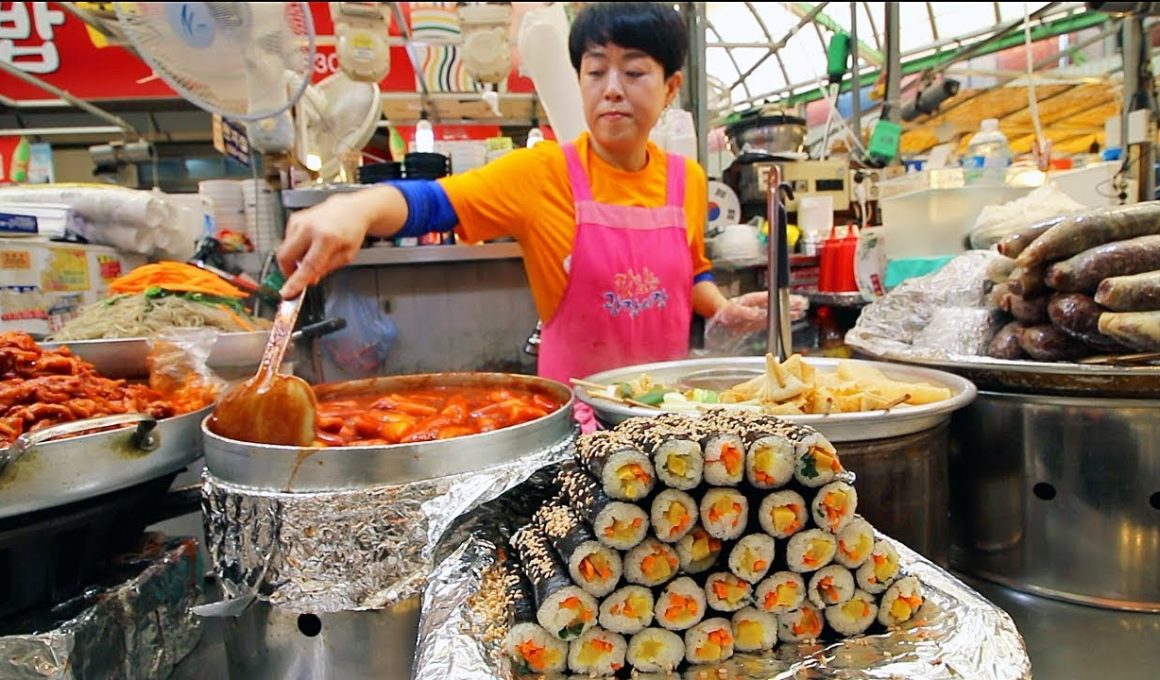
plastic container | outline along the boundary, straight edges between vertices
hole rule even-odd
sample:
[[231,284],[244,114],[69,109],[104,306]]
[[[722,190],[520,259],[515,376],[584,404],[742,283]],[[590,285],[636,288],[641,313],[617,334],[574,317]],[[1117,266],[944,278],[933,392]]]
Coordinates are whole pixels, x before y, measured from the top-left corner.
[[962,160],[964,172],[964,184],[969,185],[1005,185],[1007,169],[1011,164],[1012,156],[1007,137],[1000,131],[998,119],[990,118],[982,121],[980,131],[971,137],[968,144],[968,149]]
[[422,179],[433,180],[451,174],[450,158],[442,154],[413,152],[406,155],[404,159],[403,170],[405,179]]

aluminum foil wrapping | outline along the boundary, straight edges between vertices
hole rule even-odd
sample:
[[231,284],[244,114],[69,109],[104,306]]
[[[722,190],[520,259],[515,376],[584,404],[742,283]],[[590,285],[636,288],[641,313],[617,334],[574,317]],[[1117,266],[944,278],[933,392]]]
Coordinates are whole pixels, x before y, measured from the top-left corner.
[[[121,680],[162,680],[169,677],[176,665],[196,647],[202,636],[202,621],[190,611],[201,599],[201,568],[196,540],[188,538],[151,542],[144,551],[126,561],[125,572],[132,572],[128,579],[108,588],[95,587],[68,602],[20,621],[6,620],[5,631],[31,631],[0,634],[0,677],[11,680],[95,678],[117,678]],[[67,612],[63,621],[57,613]]]
[[516,460],[469,473],[398,485],[386,485],[331,492],[292,493],[261,490],[227,483],[206,471],[203,476],[202,496],[207,548],[228,600],[257,591],[259,598],[290,612],[317,614],[387,608],[421,595],[436,557],[433,547],[465,513],[527,480],[534,472],[570,456],[574,438],[568,437],[550,446],[525,455]]
[[[740,655],[719,666],[699,666],[685,671],[682,677],[688,680],[723,677],[733,680],[775,680],[837,678],[844,680],[919,680],[928,679],[1021,680],[1031,678],[1030,661],[1023,641],[1010,617],[945,571],[893,539],[903,569],[923,581],[926,601],[916,618],[899,630],[824,644],[780,644],[766,656]],[[424,598],[413,680],[510,680],[517,677],[501,650],[502,634],[508,624],[505,615],[472,602],[485,573],[495,562],[495,544],[483,535],[473,535],[435,569]],[[648,674],[634,674],[634,678],[652,677]]]
[[1000,318],[989,309],[986,297],[988,283],[987,268],[1000,256],[994,250],[973,250],[956,257],[941,269],[925,276],[910,279],[863,309],[856,324],[847,334],[845,340],[848,345],[871,355],[899,360],[916,359],[934,360],[959,359],[985,354],[987,344],[1000,324]]

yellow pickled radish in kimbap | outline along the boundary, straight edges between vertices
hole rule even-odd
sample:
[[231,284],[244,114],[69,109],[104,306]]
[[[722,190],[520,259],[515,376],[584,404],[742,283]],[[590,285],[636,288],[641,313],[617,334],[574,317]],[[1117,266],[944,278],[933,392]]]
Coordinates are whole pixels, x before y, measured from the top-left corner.
[[675,543],[687,535],[695,523],[698,515],[698,507],[696,502],[688,493],[673,489],[668,489],[658,494],[652,503],[650,516],[654,532],[658,539],[667,543]]
[[817,640],[821,636],[824,627],[822,615],[819,609],[808,603],[803,603],[798,609],[778,615],[778,638],[784,642],[804,642]]
[[754,585],[761,580],[772,566],[776,553],[775,541],[770,537],[764,534],[751,534],[741,538],[734,546],[730,552],[728,562],[729,567],[733,574]]
[[640,543],[645,537],[649,528],[647,512],[635,504],[612,500],[603,490],[599,482],[586,471],[572,464],[565,464],[558,477],[561,494],[567,505],[579,514],[591,526],[596,539],[606,546],[619,550],[627,550]]
[[560,672],[565,670],[569,651],[569,644],[554,637],[536,623],[524,622],[511,627],[505,639],[505,650],[517,668],[522,672],[544,674]]
[[722,541],[712,536],[701,526],[697,523],[676,545],[681,570],[687,573],[694,574],[700,573],[712,568],[723,549]]
[[670,580],[678,572],[680,562],[677,553],[672,547],[653,538],[649,538],[629,551],[624,558],[624,577],[630,583],[651,587],[660,585]]
[[654,467],[662,483],[669,488],[686,491],[690,490],[698,486],[702,480],[704,461],[702,449],[698,442],[687,439],[673,438],[660,443],[654,454]]
[[738,435],[727,433],[712,433],[701,441],[704,459],[703,466],[703,475],[705,483],[715,486],[737,486],[742,480],[745,473],[745,451],[744,444]]
[[772,614],[782,614],[799,608],[805,600],[806,594],[806,585],[804,579],[798,574],[788,571],[780,571],[773,574],[758,584],[756,591],[756,604],[762,611]]
[[874,622],[878,612],[878,608],[873,596],[862,590],[855,590],[854,594],[850,599],[843,603],[826,607],[824,614],[827,625],[838,634],[847,637],[865,633]]
[[857,492],[853,486],[843,481],[837,481],[824,485],[815,495],[812,505],[812,515],[816,525],[827,530],[831,533],[837,534],[848,525],[854,516],[857,505]]
[[722,612],[734,612],[752,603],[753,586],[729,572],[718,572],[710,575],[706,580],[704,588],[707,603],[710,608]]
[[601,482],[604,492],[613,499],[635,501],[646,497],[655,484],[655,472],[649,457],[626,438],[616,432],[604,430],[584,435],[578,438],[576,444],[576,460]]
[[841,565],[831,564],[815,572],[808,583],[807,594],[811,603],[820,608],[840,604],[848,600],[853,596],[855,589],[854,578],[850,571]]
[[757,652],[770,651],[777,643],[777,619],[775,615],[760,611],[752,607],[747,607],[734,614],[731,621],[733,630],[734,646],[735,650],[741,652]]
[[639,585],[628,585],[614,591],[600,604],[599,619],[600,626],[613,632],[630,635],[642,631],[653,623],[654,599],[650,590]]
[[808,521],[807,503],[798,492],[787,490],[773,492],[765,496],[759,507],[758,516],[761,527],[766,533],[774,537],[783,539],[788,538],[804,528]]
[[682,631],[698,623],[704,618],[706,611],[706,600],[704,590],[691,578],[686,576],[678,578],[666,585],[660,596],[656,599],[655,612],[655,619],[658,624],[669,630]]
[[564,504],[550,503],[541,507],[533,516],[533,520],[548,538],[559,556],[565,561],[572,580],[587,592],[596,597],[603,597],[612,591],[621,577],[622,565],[619,552],[598,542],[592,532],[579,513]]
[[607,631],[599,627],[594,627],[575,640],[571,642],[568,654],[568,667],[571,672],[591,676],[601,676],[612,675],[624,667],[627,645],[623,637],[619,634]]
[[900,571],[899,558],[897,552],[891,544],[885,540],[879,540],[875,543],[869,559],[859,567],[856,573],[857,586],[871,594],[879,594],[885,591],[898,576]]
[[626,658],[635,670],[644,673],[670,673],[680,665],[685,655],[685,645],[680,635],[671,631],[658,628],[648,628],[632,636],[628,644]]
[[793,478],[796,455],[794,444],[787,438],[777,435],[768,435],[756,439],[748,448],[746,455],[746,476],[751,485],[761,490],[781,488]]
[[732,658],[734,651],[734,642],[730,620],[722,618],[713,618],[703,621],[685,632],[685,656],[689,663],[694,665],[714,663]]
[[837,542],[835,537],[830,533],[820,529],[810,529],[796,534],[789,539],[786,549],[786,563],[790,570],[799,573],[812,572],[829,564],[833,559],[837,550]]
[[748,519],[748,501],[744,494],[734,489],[722,488],[710,488],[702,498],[700,506],[700,519],[702,525],[710,535],[723,540],[736,539],[744,533]]
[[887,588],[881,599],[878,612],[878,621],[888,628],[900,625],[909,621],[918,613],[924,602],[921,585],[918,579],[912,576],[905,576],[897,580]]
[[835,561],[844,566],[851,569],[856,569],[868,560],[874,545],[874,531],[872,525],[862,517],[855,516],[850,522],[837,536],[838,550],[835,556]]

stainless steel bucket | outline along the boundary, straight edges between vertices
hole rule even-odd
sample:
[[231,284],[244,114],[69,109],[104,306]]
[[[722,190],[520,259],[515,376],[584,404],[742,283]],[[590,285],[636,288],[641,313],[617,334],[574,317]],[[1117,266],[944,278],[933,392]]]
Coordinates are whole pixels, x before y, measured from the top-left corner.
[[1160,612],[1160,400],[1075,398],[980,392],[973,405],[953,415],[950,466],[951,564],[961,571],[1023,591],[1058,599],[1114,609]]

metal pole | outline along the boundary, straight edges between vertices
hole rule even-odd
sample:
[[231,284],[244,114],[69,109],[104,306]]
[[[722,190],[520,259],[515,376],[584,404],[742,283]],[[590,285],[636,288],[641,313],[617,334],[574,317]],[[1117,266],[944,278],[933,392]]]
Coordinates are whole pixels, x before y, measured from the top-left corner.
[[687,59],[688,69],[686,76],[690,98],[689,105],[694,121],[694,129],[696,134],[698,162],[704,167],[708,167],[708,146],[709,124],[707,103],[708,97],[708,79],[706,65],[706,30],[707,22],[705,2],[687,2],[686,23],[689,34]]
[[885,18],[886,24],[885,31],[887,75],[884,102],[886,119],[896,123],[900,121],[901,111],[901,74],[900,27],[900,10],[898,2],[887,2],[885,6]]
[[[1154,200],[1155,186],[1155,148],[1149,135],[1154,128],[1152,120],[1150,69],[1145,57],[1146,36],[1143,25],[1143,18],[1138,15],[1125,16],[1122,23],[1123,96],[1121,126],[1121,146],[1130,176],[1134,176],[1138,184],[1137,201]],[[1129,115],[1138,110],[1147,111],[1146,141],[1140,143],[1129,143]],[[1136,159],[1132,159],[1132,150],[1136,150]]]
[[0,70],[5,72],[25,82],[52,94],[89,113],[105,121],[113,124],[138,138],[142,138],[141,133],[125,119],[103,110],[51,84],[21,70],[0,58]]
[[850,14],[852,65],[851,69],[852,81],[851,93],[852,97],[852,133],[858,143],[862,143],[861,128],[861,98],[860,67],[859,63],[860,53],[858,45],[858,29],[857,2],[850,2]]
[[789,300],[789,287],[782,282],[788,280],[789,271],[783,271],[783,263],[780,253],[788,247],[781,240],[785,237],[780,228],[782,204],[780,196],[781,178],[780,167],[772,163],[769,168],[767,188],[767,215],[769,223],[767,282],[768,300],[767,352],[774,355],[779,362],[785,360],[792,352],[792,336],[789,318],[790,307]]

